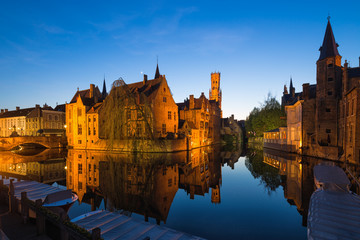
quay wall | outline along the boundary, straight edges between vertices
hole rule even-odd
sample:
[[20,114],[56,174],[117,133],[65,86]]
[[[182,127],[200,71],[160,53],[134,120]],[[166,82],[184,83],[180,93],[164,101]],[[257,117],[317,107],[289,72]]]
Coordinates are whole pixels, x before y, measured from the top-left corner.
[[21,136],[17,137],[0,137],[0,151],[5,151],[13,149],[13,148],[22,144],[38,144],[50,149],[55,148],[61,148],[66,147],[67,143],[67,141],[65,137],[57,136]]

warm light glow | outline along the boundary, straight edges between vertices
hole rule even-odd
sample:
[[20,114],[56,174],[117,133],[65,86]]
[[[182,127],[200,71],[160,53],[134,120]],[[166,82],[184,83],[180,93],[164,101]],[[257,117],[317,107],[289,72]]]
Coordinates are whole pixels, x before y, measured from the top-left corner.
[[64,169],[67,170],[67,166],[65,166]]

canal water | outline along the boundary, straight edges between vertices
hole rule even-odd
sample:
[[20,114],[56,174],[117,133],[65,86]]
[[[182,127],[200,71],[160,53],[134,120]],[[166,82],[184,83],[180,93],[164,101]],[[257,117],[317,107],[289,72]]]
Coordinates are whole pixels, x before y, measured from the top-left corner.
[[298,156],[254,148],[245,151],[238,146],[231,148],[202,148],[191,151],[172,154],[112,154],[102,151],[68,150],[67,152],[48,150],[35,153],[27,153],[0,152],[0,174],[4,176],[35,180],[71,189],[78,194],[79,200],[69,211],[70,219],[92,210],[103,209],[119,212],[140,220],[158,224],[209,239],[306,239],[307,211],[310,197],[314,189],[312,168],[320,161],[315,159],[303,159]]

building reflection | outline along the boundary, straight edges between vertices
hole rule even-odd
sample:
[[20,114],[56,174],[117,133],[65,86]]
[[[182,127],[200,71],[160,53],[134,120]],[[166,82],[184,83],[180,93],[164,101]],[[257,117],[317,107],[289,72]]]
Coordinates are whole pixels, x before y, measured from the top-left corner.
[[279,175],[281,175],[283,180],[282,185],[284,189],[284,196],[287,200],[290,205],[295,205],[298,211],[302,217],[302,225],[305,226],[307,225],[307,218],[310,198],[315,189],[314,184],[313,174],[313,170],[314,166],[324,161],[315,158],[303,157],[299,155],[286,153],[268,149],[264,149],[263,158],[265,163],[279,170]]
[[44,183],[48,183],[59,182],[64,181],[66,177],[66,172],[65,167],[66,163],[65,158],[66,152],[56,149],[43,149],[40,151],[36,149],[30,149],[32,150],[18,151],[13,152],[7,151],[1,152],[0,157],[0,175],[5,178],[11,177],[20,180],[32,180]]
[[143,215],[146,222],[151,218],[156,219],[158,225],[162,220],[165,224],[174,198],[179,188],[184,190],[190,195],[190,199],[194,199],[196,194],[203,196],[211,191],[211,203],[221,203],[220,191],[221,183],[221,166],[228,161],[234,161],[234,156],[240,156],[240,153],[223,155],[233,157],[229,159],[222,157],[219,149],[205,147],[186,152],[160,154],[148,153],[150,154],[112,153],[101,151],[77,150],[72,149],[68,151],[67,165],[67,188],[72,189],[78,194],[80,202],[91,204],[92,211],[98,209],[103,199],[105,208],[111,211],[121,211],[130,215],[134,213]]

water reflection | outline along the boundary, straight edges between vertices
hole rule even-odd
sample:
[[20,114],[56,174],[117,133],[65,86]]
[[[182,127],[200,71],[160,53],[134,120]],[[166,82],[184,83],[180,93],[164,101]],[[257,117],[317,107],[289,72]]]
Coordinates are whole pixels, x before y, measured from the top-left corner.
[[66,152],[61,149],[41,149],[41,152],[37,149],[27,149],[29,150],[17,151],[12,152],[10,151],[2,151],[0,154],[0,175],[5,178],[12,177],[21,180],[32,180],[40,182],[47,183],[59,182],[64,181],[66,177],[65,164],[65,160]]
[[157,223],[166,222],[174,197],[179,189],[183,189],[192,200],[197,195],[203,196],[211,190],[211,203],[220,203],[221,165],[228,164],[234,168],[234,163],[239,159],[241,151],[239,147],[236,152],[221,152],[219,148],[208,148],[196,149],[192,151],[167,154],[138,154],[112,153],[101,151],[77,150],[69,150],[66,164],[67,168],[67,188],[71,188],[78,194],[80,202],[84,201],[90,204],[92,210],[99,208],[103,197],[105,208],[112,211],[117,210],[125,211],[129,215],[135,213],[143,215],[146,222],[150,218],[156,219]]

